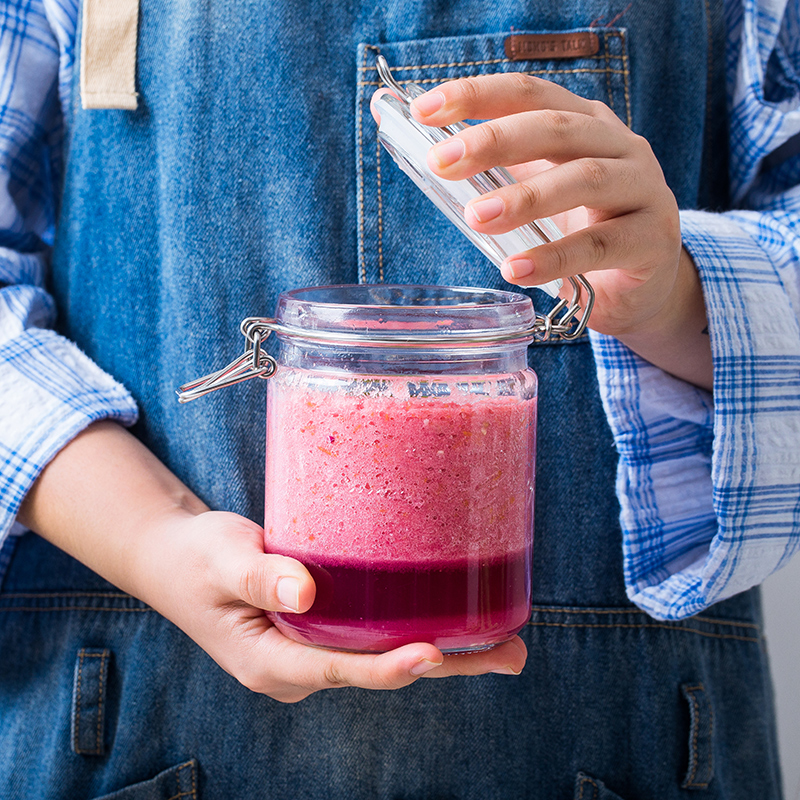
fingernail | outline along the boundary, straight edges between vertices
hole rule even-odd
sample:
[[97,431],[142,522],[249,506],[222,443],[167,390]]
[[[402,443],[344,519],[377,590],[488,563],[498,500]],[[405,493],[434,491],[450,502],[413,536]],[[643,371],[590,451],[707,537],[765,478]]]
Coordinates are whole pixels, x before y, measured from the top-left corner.
[[412,106],[423,116],[427,116],[436,112],[444,105],[445,99],[444,94],[438,91],[432,91],[413,99]]
[[508,269],[511,275],[514,279],[517,279],[528,276],[534,272],[534,264],[530,259],[524,258],[517,258],[505,262]]
[[521,674],[521,669],[520,671],[516,671],[509,666],[491,671],[494,673],[497,674],[509,675],[513,675],[517,676]]
[[432,662],[426,659],[422,659],[410,669],[410,673],[414,676],[421,676],[435,668],[441,666],[441,662],[439,663]]
[[432,149],[432,153],[439,167],[444,168],[458,161],[464,154],[465,150],[463,142],[459,139],[451,138],[437,145]]
[[279,600],[283,606],[292,611],[299,612],[299,595],[300,583],[298,579],[293,577],[283,577],[278,580],[276,592]]
[[504,203],[501,198],[494,197],[479,200],[469,204],[467,207],[480,223],[484,223],[492,220],[499,216],[504,210]]

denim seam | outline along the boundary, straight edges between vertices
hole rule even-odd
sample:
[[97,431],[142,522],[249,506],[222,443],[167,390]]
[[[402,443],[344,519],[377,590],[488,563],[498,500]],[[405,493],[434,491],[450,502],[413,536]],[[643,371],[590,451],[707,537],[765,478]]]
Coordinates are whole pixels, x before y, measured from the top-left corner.
[[693,691],[698,687],[689,687],[686,692],[690,695],[694,712],[694,720],[691,758],[692,758],[690,773],[684,785],[687,787],[694,786],[694,779],[697,773],[698,759],[697,743],[699,732],[699,708],[696,697]]
[[604,54],[606,74],[606,84],[608,99],[608,103],[611,110],[614,111],[614,105],[610,71],[610,55],[607,40],[604,40]]
[[13,592],[0,594],[0,599],[7,598],[28,598],[32,599],[37,598],[60,597],[98,597],[120,599],[131,599],[133,596],[120,592],[104,592],[100,593],[92,592],[76,592],[23,592],[17,593]]
[[[629,105],[629,95],[627,83],[628,73],[626,68],[618,69],[607,69],[603,67],[595,68],[590,68],[557,69],[521,70],[515,72],[515,74],[538,75],[552,75],[575,74],[591,73],[596,74],[609,73],[619,75],[625,76],[625,87],[626,105]],[[412,80],[404,80],[403,84],[423,84],[434,83],[439,84],[443,82],[443,78],[439,77],[435,78],[424,78]],[[358,86],[374,86],[378,87],[383,85],[382,81],[376,80],[362,80],[357,83]]]
[[[469,66],[479,66],[505,63],[509,64],[518,63],[520,61],[507,58],[500,59],[493,59],[444,63],[433,64],[407,65],[392,66],[392,71],[426,69],[438,69]],[[607,60],[605,56],[597,55],[590,56],[581,56],[576,58],[582,60]],[[621,32],[615,31],[608,31],[605,35],[619,37]],[[365,65],[361,71],[376,70],[376,67]],[[610,58],[624,60],[624,55],[611,55]]]
[[[189,761],[179,767],[176,773],[177,793],[169,798],[167,800],[179,800],[179,798],[187,797],[196,798],[196,777],[194,763]],[[186,768],[190,768],[191,782],[191,791],[183,791],[181,787],[181,782],[180,775]]]
[[632,128],[632,117],[630,93],[629,80],[630,80],[626,38],[624,31],[608,32],[606,36],[619,38],[622,50],[621,57],[623,67],[622,71],[623,77],[623,87],[625,100],[626,114],[626,123],[628,128]]
[[95,752],[99,755],[102,751],[102,726],[104,714],[105,689],[104,684],[104,676],[106,656],[105,649],[100,655],[101,659],[100,668],[98,694],[98,716],[96,730],[96,747]]
[[[367,279],[365,235],[365,196],[364,163],[363,108],[365,98],[361,97],[358,103],[357,128],[358,152],[358,210],[359,218],[358,223],[360,239],[359,246],[359,282],[366,283]],[[366,70],[368,51],[373,50],[379,53],[379,49],[366,43],[363,52],[363,59],[361,71]],[[380,81],[375,83],[380,86]],[[358,87],[363,84],[357,83]]]
[[[711,97],[712,88],[713,56],[713,37],[711,11],[709,0],[705,0],[706,36],[707,36],[706,83],[706,98]],[[711,128],[710,123],[709,125],[712,105],[710,102],[705,102],[705,132],[704,140],[708,140],[708,132]]]
[[694,619],[719,625],[725,625],[749,628],[760,631],[760,626],[754,623],[724,620],[720,618],[700,616],[695,616]]
[[530,621],[526,624],[530,627],[590,628],[599,629],[662,629],[692,633],[709,638],[737,640],[751,643],[760,644],[760,639],[741,635],[706,632],[684,626],[650,623],[635,624],[625,623],[598,624],[586,623],[566,623],[534,622]]
[[0,608],[0,612],[48,612],[71,611],[100,611],[123,612],[151,612],[152,608],[121,608],[93,606],[70,606],[48,607],[43,608],[20,606],[18,607],[6,607]]
[[78,674],[76,684],[76,694],[75,717],[75,721],[73,733],[73,748],[76,753],[81,753],[79,732],[80,728],[81,689],[83,663],[85,652],[83,647],[79,652]]
[[[361,279],[364,284],[368,280],[366,256],[365,225],[366,212],[365,208],[364,163],[363,116],[364,97],[359,104],[359,156],[361,164],[361,183],[360,218],[361,242],[360,254],[361,258]],[[377,237],[379,282],[383,283],[384,279],[382,238],[383,234],[381,167],[381,146],[380,141],[376,136],[376,151],[377,155],[376,168],[376,198],[378,206],[377,213],[377,222],[378,226]],[[368,52],[380,53],[380,48],[373,45],[366,44],[364,48],[362,72],[367,69],[367,60]],[[380,81],[377,85],[382,85]]]
[[577,800],[583,800],[585,787],[587,783],[592,785],[595,790],[599,791],[597,784],[593,779],[587,777],[581,778],[580,790],[580,794]]
[[[73,734],[73,747],[76,754],[102,755],[102,729],[104,714],[105,688],[103,679],[107,652],[93,653],[87,653],[84,647],[78,652],[78,672],[76,688],[75,723]],[[81,746],[80,735],[80,714],[82,702],[82,680],[84,660],[92,657],[101,659],[98,692],[98,716],[96,728],[96,736],[94,749],[85,748]]]
[[[608,615],[615,614],[630,614],[646,616],[645,612],[637,608],[582,608],[566,606],[533,606],[531,611],[543,613],[558,613]],[[732,627],[751,628],[760,631],[761,626],[755,623],[714,617],[694,616],[694,620]]]
[[384,282],[384,265],[382,241],[383,237],[383,221],[382,198],[381,147],[380,139],[376,136],[376,166],[377,188],[377,217],[378,231],[377,235],[378,241],[378,260],[379,280],[380,284]]

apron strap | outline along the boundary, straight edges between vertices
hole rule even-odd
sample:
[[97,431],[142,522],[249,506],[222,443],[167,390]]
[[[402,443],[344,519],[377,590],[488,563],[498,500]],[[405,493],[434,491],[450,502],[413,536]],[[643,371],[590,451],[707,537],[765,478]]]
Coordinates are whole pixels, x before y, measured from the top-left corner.
[[139,0],[84,0],[81,51],[81,72],[80,79],[82,108],[87,109],[136,109],[138,98],[135,87],[135,81],[139,4]]

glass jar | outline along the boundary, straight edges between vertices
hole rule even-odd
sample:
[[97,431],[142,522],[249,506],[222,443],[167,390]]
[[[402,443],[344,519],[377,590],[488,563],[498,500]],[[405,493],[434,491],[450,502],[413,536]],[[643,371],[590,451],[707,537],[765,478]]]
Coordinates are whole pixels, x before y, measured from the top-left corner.
[[[294,557],[306,565],[316,582],[316,599],[308,613],[270,613],[271,620],[286,636],[306,644],[360,652],[382,652],[415,641],[429,641],[446,653],[486,649],[511,638],[526,624],[530,609],[537,380],[527,365],[527,346],[532,340],[575,339],[584,333],[595,295],[583,275],[569,276],[573,299],[565,299],[560,280],[541,287],[558,301],[546,314],[535,313],[530,299],[523,294],[469,288],[378,285],[338,286],[300,289],[281,294],[275,319],[249,318],[241,326],[248,343],[244,354],[223,369],[180,388],[181,403],[255,376],[268,378],[265,551]],[[558,239],[562,234],[550,219],[538,219],[507,234],[490,237],[473,231],[463,218],[468,201],[515,181],[507,171],[498,167],[461,181],[441,180],[425,166],[428,148],[463,129],[460,124],[438,130],[415,122],[409,106],[422,89],[398,84],[381,55],[375,67],[390,92],[375,97],[380,140],[400,167],[484,254],[499,267],[507,255]],[[262,342],[274,331],[281,342],[277,360],[263,351]]]
[[302,289],[281,296],[278,306],[279,367],[268,383],[265,550],[296,558],[308,567],[318,587],[315,603],[307,614],[273,613],[269,616],[286,636],[305,643],[353,651],[382,651],[415,641],[429,641],[447,653],[487,648],[514,636],[529,618],[537,382],[525,359],[533,318],[532,302],[522,295],[484,290],[409,286],[351,286]]

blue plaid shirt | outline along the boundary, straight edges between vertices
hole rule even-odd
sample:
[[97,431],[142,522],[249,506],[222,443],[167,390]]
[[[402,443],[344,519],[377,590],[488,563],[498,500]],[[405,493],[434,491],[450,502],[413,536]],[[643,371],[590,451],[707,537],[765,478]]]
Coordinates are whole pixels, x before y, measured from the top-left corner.
[[[714,361],[714,395],[693,387],[646,363],[610,337],[592,336],[602,396],[620,456],[617,487],[620,500],[626,582],[631,600],[659,619],[679,619],[759,583],[800,549],[800,104],[800,5],[794,0],[727,0],[728,84],[731,90],[731,191],[737,210],[722,214],[693,211],[682,213],[684,244],[695,260],[704,286]],[[112,418],[129,425],[136,420],[136,406],[127,391],[52,330],[54,304],[43,288],[62,172],[63,107],[70,101],[78,0],[7,0],[0,9],[0,205],[0,540],[23,530],[14,523],[21,501],[43,467],[73,437],[94,420]]]

